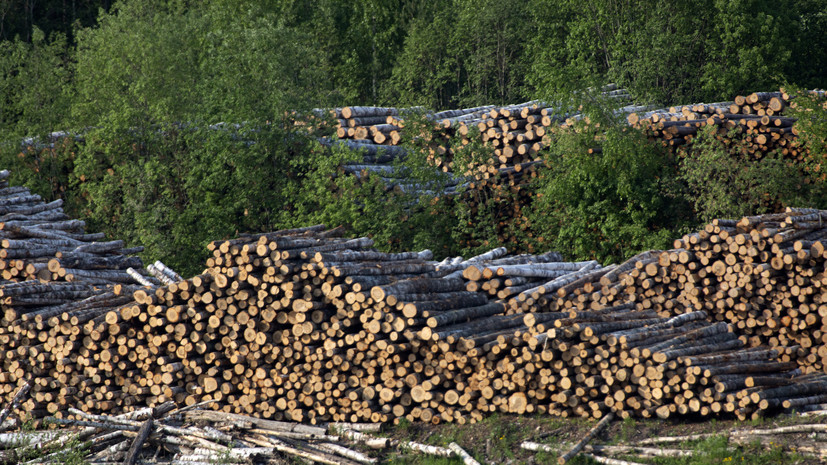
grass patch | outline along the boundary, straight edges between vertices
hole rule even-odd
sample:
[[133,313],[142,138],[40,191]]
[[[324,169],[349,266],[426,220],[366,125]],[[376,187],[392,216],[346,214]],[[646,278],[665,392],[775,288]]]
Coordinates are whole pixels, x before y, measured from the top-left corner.
[[392,456],[387,463],[391,465],[452,465],[463,464],[462,460],[457,457],[448,458],[423,455],[412,455],[408,454],[403,456]]
[[[498,414],[472,425],[441,424],[436,426],[404,422],[388,431],[389,436],[402,440],[408,440],[446,447],[451,442],[456,442],[480,462],[499,465],[536,464],[555,464],[560,454],[552,452],[532,452],[521,449],[521,441],[534,441],[559,449],[561,454],[586,434],[596,421],[588,419],[565,419],[543,415],[525,416]],[[740,422],[725,419],[696,422],[665,421],[652,419],[626,419],[614,423],[604,436],[596,439],[593,444],[631,444],[644,438],[658,436],[675,436],[699,433],[722,433],[711,438],[680,444],[664,444],[662,448],[676,448],[693,451],[693,456],[682,458],[642,458],[638,456],[618,457],[633,462],[650,465],[703,465],[710,464],[733,465],[807,465],[820,463],[817,458],[784,450],[784,444],[759,443],[744,445],[729,444],[724,433],[732,429],[767,428],[806,423],[818,423],[820,419],[783,416],[751,422]],[[388,457],[388,463],[402,465],[445,465],[462,463],[458,458],[433,457],[415,453],[398,452]],[[596,465],[595,461],[581,455],[571,461],[571,465]],[[801,436],[785,435],[776,439],[794,446]]]

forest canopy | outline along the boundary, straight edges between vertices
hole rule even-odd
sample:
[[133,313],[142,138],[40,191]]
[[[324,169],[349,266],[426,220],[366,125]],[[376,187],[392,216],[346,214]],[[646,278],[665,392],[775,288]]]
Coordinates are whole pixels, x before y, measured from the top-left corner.
[[[515,103],[535,99],[554,101],[611,83],[628,90],[634,103],[664,105],[723,101],[755,91],[824,87],[827,67],[827,0],[702,0],[694,2],[658,2],[599,0],[368,0],[348,3],[337,0],[203,1],[181,0],[0,1],[0,159],[16,180],[48,198],[65,198],[67,211],[112,235],[147,247],[148,257],[168,259],[174,266],[196,263],[206,241],[249,230],[319,221],[343,223],[398,247],[440,244],[442,254],[463,252],[497,244],[485,228],[485,213],[433,201],[411,212],[410,201],[389,201],[376,185],[330,184],[339,164],[354,154],[323,149],[287,123],[285,115],[346,105],[419,106],[432,110]],[[708,215],[771,208],[793,202],[820,202],[821,189],[798,169],[773,158],[749,174],[739,163],[719,164],[725,153],[711,138],[703,139],[685,157],[695,162],[682,171],[661,150],[624,131],[611,130],[602,160],[579,160],[570,150],[587,149],[591,141],[562,137],[546,156],[559,162],[536,188],[543,199],[529,215],[537,226],[576,243],[578,254],[613,260],[645,247],[656,247]],[[712,185],[707,165],[753,186],[759,178],[763,197],[744,199],[737,185]],[[20,140],[48,141],[53,130],[71,135],[45,149],[20,148]],[[792,176],[808,188],[806,197],[781,185]],[[600,201],[586,206],[574,192],[586,199],[599,192]],[[559,227],[565,216],[578,216],[581,222]],[[616,172],[613,164],[630,160],[627,172]],[[729,192],[731,202],[721,205],[719,192]],[[548,234],[521,230],[527,238]],[[817,131],[809,140],[824,145]]]
[[[827,66],[827,0],[703,0],[696,2],[517,0],[498,2],[491,0],[367,0],[359,3],[334,0],[213,1],[161,0],[136,1],[78,0],[71,2],[26,0],[19,2],[0,2],[0,31],[4,101],[16,101],[14,81],[22,67],[49,66],[59,74],[67,71],[74,75],[48,83],[52,90],[76,95],[77,112],[63,125],[87,124],[91,112],[103,118],[121,117],[90,103],[89,86],[96,86],[96,100],[119,106],[139,91],[153,109],[171,118],[193,113],[228,114],[262,103],[261,95],[275,92],[283,104],[317,106],[366,105],[421,105],[435,110],[524,101],[596,82],[614,82],[630,91],[637,102],[666,104],[725,100],[735,94],[774,88],[787,82],[809,88],[820,86]],[[246,90],[242,101],[221,97],[227,79]],[[272,112],[267,107],[242,110]],[[246,80],[264,87],[244,85]]]

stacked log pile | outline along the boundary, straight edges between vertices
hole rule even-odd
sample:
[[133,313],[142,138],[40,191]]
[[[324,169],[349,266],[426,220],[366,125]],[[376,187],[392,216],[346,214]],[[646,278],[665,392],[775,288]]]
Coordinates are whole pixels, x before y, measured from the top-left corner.
[[673,250],[659,253],[647,252],[629,262],[625,274],[609,273],[598,282],[587,284],[575,291],[573,298],[558,296],[543,299],[540,307],[555,311],[616,304],[632,301],[653,309],[665,316],[692,310],[706,310],[715,320],[729,322],[750,346],[768,345],[780,350],[781,361],[796,361],[804,372],[824,371],[825,365],[825,312],[822,300],[822,281],[825,259],[824,252],[827,233],[823,226],[824,211],[805,209],[790,209],[787,213],[749,217],[739,220],[716,220],[702,231],[677,240]]
[[[775,359],[776,366],[791,372],[794,368],[810,377],[803,387],[784,388],[785,383],[755,374],[754,367],[741,364],[724,372],[709,369],[708,373],[726,373],[728,379],[714,389],[703,389],[703,397],[692,391],[687,399],[697,398],[695,402],[678,401],[678,409],[703,410],[705,405],[713,411],[734,411],[741,416],[753,415],[759,408],[792,407],[822,402],[825,343],[821,283],[825,260],[823,255],[825,231],[822,224],[825,212],[817,210],[794,209],[785,213],[745,218],[741,220],[718,220],[701,231],[676,241],[674,250],[662,252],[646,252],[597,279],[584,283],[570,294],[561,292],[554,296],[539,296],[538,307],[554,314],[563,311],[591,311],[606,307],[630,305],[649,310],[662,317],[705,310],[711,322],[729,323],[741,341],[752,350]],[[758,390],[762,382],[776,387],[766,396],[792,395],[796,398],[762,397]],[[735,388],[748,390],[722,403],[723,397],[714,391],[725,393]],[[707,368],[692,368],[684,379],[693,379]]]
[[[758,92],[745,96],[736,96],[735,101],[706,104],[695,104],[648,112],[640,115],[633,113],[627,117],[629,124],[644,131],[651,140],[659,141],[666,146],[676,147],[687,143],[704,127],[714,127],[719,140],[731,146],[744,156],[754,159],[760,159],[770,152],[777,151],[785,158],[790,160],[803,161],[806,155],[805,151],[798,141],[794,128],[795,119],[785,115],[785,110],[789,108],[794,96],[786,92]],[[814,96],[825,97],[824,91],[810,91]],[[732,138],[731,131],[743,137]]]
[[[60,200],[47,203],[24,187],[8,187],[8,171],[1,171],[0,176],[0,253],[2,312],[0,316],[0,342],[3,347],[0,396],[8,400],[20,380],[31,379],[31,393],[20,407],[37,417],[59,410],[63,398],[72,398],[78,391],[77,384],[84,384],[74,376],[71,369],[63,370],[69,359],[76,356],[83,339],[78,330],[81,325],[97,318],[112,309],[132,301],[132,292],[140,287],[133,276],[146,280],[140,273],[129,268],[141,269],[143,265],[139,257],[130,256],[143,248],[126,249],[122,241],[103,241],[103,234],[86,233],[84,222],[70,219],[63,211]],[[61,367],[51,371],[45,367]]]
[[[478,183],[486,184],[488,180],[499,175],[507,175],[510,181],[518,180],[520,171],[534,167],[532,163],[542,159],[542,151],[549,144],[550,129],[578,119],[578,115],[560,115],[554,107],[539,101],[529,102],[501,107],[488,106],[426,114],[425,118],[436,125],[432,133],[422,135],[429,143],[431,161],[436,166],[459,175],[470,176]],[[758,158],[771,151],[778,150],[788,159],[799,159],[803,156],[792,127],[795,119],[784,115],[794,96],[782,91],[776,92],[758,92],[745,96],[736,96],[733,101],[695,104],[652,110],[648,107],[629,105],[618,110],[618,115],[625,115],[629,124],[646,132],[651,138],[669,146],[685,145],[703,126],[717,126],[720,139],[726,142],[734,142],[728,137],[731,129],[743,134],[749,146],[745,149],[749,155]],[[333,111],[340,122],[337,136],[350,147],[364,149],[371,163],[382,163],[393,158],[388,155],[380,161],[374,156],[382,150],[382,145],[395,146],[402,142],[401,132],[405,126],[404,115],[416,113],[418,109],[404,109],[373,107],[347,107]],[[453,158],[454,151],[478,141],[492,149],[491,156],[478,159],[465,166],[455,166]],[[625,90],[609,87],[602,95],[610,99],[629,99],[629,94]],[[391,131],[392,137],[386,137],[382,131]],[[818,96],[824,95],[824,91],[811,91]],[[400,153],[390,147],[387,153]],[[381,136],[370,139],[371,133]]]
[[827,212],[809,209],[788,209],[786,213],[743,218],[738,221],[717,220],[696,235],[688,236],[676,242],[676,246],[684,247],[697,261],[699,272],[706,269],[707,293],[687,292],[687,301],[697,308],[707,309],[718,320],[731,322],[751,345],[767,344],[773,347],[785,347],[784,360],[796,361],[805,372],[824,371],[827,366],[827,308],[823,303],[824,253],[827,235],[823,222],[827,217]]
[[[409,420],[435,423],[476,421],[492,411],[600,417],[611,411],[621,416],[711,415],[725,411],[746,418],[786,408],[824,403],[825,377],[802,356],[806,329],[821,331],[821,319],[811,323],[801,305],[816,305],[818,284],[806,292],[796,278],[819,282],[815,271],[824,269],[818,237],[820,211],[793,211],[785,214],[718,222],[705,232],[682,239],[675,250],[645,252],[618,266],[600,267],[594,262],[566,263],[556,253],[507,257],[503,248],[466,260],[458,258],[434,262],[429,251],[390,254],[373,251],[370,238],[344,239],[342,230],[317,226],[242,237],[209,245],[212,255],[203,274],[160,287],[141,287],[129,300],[127,286],[113,287],[110,294],[52,308],[49,318],[17,319],[4,336],[5,360],[1,389],[10,399],[24,379],[32,384],[32,396],[23,402],[20,410],[39,418],[51,413],[62,418],[70,406],[82,412],[119,411],[174,402],[183,406],[211,400],[224,412],[311,423]],[[756,316],[761,322],[776,321],[752,335],[743,333],[749,311],[797,309],[803,318]],[[788,327],[765,338],[761,330]],[[823,347],[811,331],[811,346]],[[750,280],[763,283],[746,290]]]

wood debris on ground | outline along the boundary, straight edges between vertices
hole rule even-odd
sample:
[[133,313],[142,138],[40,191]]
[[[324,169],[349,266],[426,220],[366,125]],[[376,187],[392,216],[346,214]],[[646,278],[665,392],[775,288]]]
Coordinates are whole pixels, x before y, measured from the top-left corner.
[[71,457],[79,458],[90,465],[151,463],[156,464],[172,463],[205,464],[223,463],[256,464],[278,464],[291,457],[332,465],[375,464],[390,453],[423,454],[450,456],[454,454],[450,449],[407,441],[401,441],[375,435],[381,428],[381,424],[333,423],[322,426],[311,426],[298,423],[275,421],[241,415],[201,409],[202,405],[177,408],[174,403],[168,402],[153,408],[144,408],[120,415],[96,415],[70,408],[68,418],[48,418],[50,424],[57,424],[59,428],[11,433],[0,433],[0,462],[30,464],[61,463]]

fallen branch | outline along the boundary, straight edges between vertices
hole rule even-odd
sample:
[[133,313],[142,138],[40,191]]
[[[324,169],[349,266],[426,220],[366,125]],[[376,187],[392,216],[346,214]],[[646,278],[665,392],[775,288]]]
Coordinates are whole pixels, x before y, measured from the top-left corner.
[[279,438],[283,438],[303,440],[313,440],[335,442],[340,440],[339,436],[320,435],[287,431],[276,431],[257,428],[252,428],[249,432],[265,435],[274,436]]
[[152,431],[154,422],[152,418],[150,418],[141,426],[137,436],[131,445],[124,461],[124,465],[133,465],[136,463],[138,455],[144,444]]
[[[586,445],[582,450],[590,452],[596,452],[613,455],[642,455],[652,457],[686,457],[694,455],[691,451],[676,449],[667,449],[622,445]],[[521,444],[521,448],[532,451],[540,451],[554,453],[559,453],[560,448],[564,445],[552,446],[529,441],[525,441]]]
[[823,432],[827,432],[827,424],[804,424],[800,425],[793,425],[769,429],[753,430],[735,430],[731,431],[731,435],[748,436],[771,435],[778,434],[801,433]]
[[451,449],[414,442],[407,441],[397,444],[400,449],[423,453],[431,455],[446,457],[452,456],[454,453]]
[[28,380],[18,391],[14,396],[11,401],[0,413],[0,423],[1,425],[10,413],[28,392],[32,386]]
[[389,446],[390,442],[390,438],[378,438],[357,431],[349,430],[341,431],[341,436],[348,440],[363,444],[374,449],[383,449]]
[[674,443],[700,440],[712,437],[719,436],[724,433],[700,433],[698,434],[669,437],[660,437],[648,438],[637,442],[636,445],[648,445],[670,443]]
[[609,458],[586,453],[583,454],[583,455],[599,463],[602,463],[608,465],[646,465],[641,463]]
[[350,423],[338,422],[328,424],[328,429],[337,431],[348,430],[363,432],[379,432],[381,429],[382,423]]
[[306,451],[296,448],[276,439],[259,437],[254,437],[244,438],[249,442],[267,447],[271,447],[280,452],[309,460],[330,465],[341,465],[353,463],[358,463],[345,459],[341,459],[330,454],[317,453]]
[[317,447],[325,451],[330,452],[355,461],[366,464],[372,464],[377,462],[377,459],[369,457],[359,452],[337,444],[331,443],[321,443],[316,445]]
[[570,451],[558,458],[558,464],[563,465],[565,464],[580,452],[586,445],[592,439],[604,429],[605,429],[614,418],[614,412],[610,412],[604,416],[597,425],[590,430],[585,437],[578,442]]
[[461,447],[455,442],[451,442],[448,447],[452,451],[463,460],[464,465],[479,465],[481,464],[477,461]]

